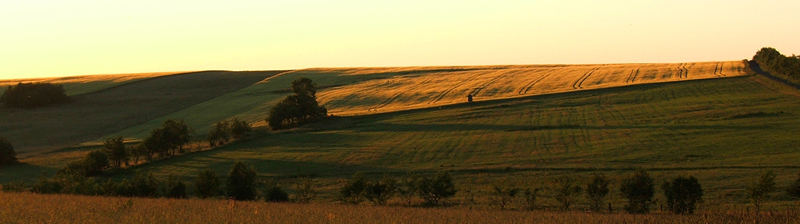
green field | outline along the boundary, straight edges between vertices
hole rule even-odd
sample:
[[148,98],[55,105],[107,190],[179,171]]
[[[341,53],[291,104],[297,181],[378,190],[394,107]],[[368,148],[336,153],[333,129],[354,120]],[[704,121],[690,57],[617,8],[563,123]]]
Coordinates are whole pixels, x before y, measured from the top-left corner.
[[[489,206],[488,193],[494,184],[546,188],[556,176],[572,176],[581,180],[596,172],[605,174],[617,180],[636,168],[646,168],[659,183],[667,178],[687,174],[697,176],[706,190],[704,209],[740,208],[747,202],[743,190],[746,185],[768,169],[777,172],[779,188],[788,185],[800,170],[800,145],[796,134],[800,129],[800,91],[759,76],[751,75],[735,77],[637,85],[486,101],[368,115],[337,117],[293,130],[274,132],[259,127],[253,138],[214,149],[153,162],[122,173],[115,178],[128,176],[137,171],[150,171],[159,176],[174,175],[190,182],[200,169],[210,167],[223,176],[235,161],[243,161],[253,165],[261,176],[277,178],[291,189],[296,176],[313,175],[321,193],[317,201],[334,201],[337,188],[355,172],[364,172],[371,176],[405,174],[411,172],[426,174],[446,170],[454,174],[459,191],[452,203],[468,206]],[[233,73],[243,77],[232,79],[226,89],[211,93],[205,98],[192,94],[193,103],[172,105],[178,98],[162,98],[155,92],[146,108],[159,112],[138,122],[115,126],[116,131],[97,133],[74,143],[94,140],[107,136],[142,137],[163,120],[173,118],[185,119],[198,135],[204,135],[210,123],[235,116],[243,118],[258,126],[269,106],[287,93],[286,88],[291,80],[306,75],[301,70],[258,82],[270,73]],[[96,147],[89,144],[23,157],[25,164],[4,168],[0,172],[0,183],[18,180],[31,181],[41,174],[51,174],[68,162],[79,158],[87,151]],[[324,88],[392,76],[398,73],[382,73],[369,76],[349,76],[315,73],[314,79]],[[770,206],[787,206],[793,203],[782,192]],[[621,195],[611,195],[616,208],[621,207]],[[554,206],[556,201],[546,196],[542,203],[546,206]],[[63,108],[47,108],[33,113],[67,110]],[[118,94],[144,93],[136,90],[127,90]],[[120,91],[125,86],[96,93]],[[164,104],[154,104],[151,100],[163,100]],[[170,112],[158,110],[171,107]]]

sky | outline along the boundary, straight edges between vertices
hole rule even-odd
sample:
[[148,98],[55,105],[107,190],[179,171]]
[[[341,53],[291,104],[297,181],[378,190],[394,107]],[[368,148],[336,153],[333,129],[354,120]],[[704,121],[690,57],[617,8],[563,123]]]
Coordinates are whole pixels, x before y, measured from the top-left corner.
[[102,74],[206,70],[265,70],[334,67],[457,65],[626,63],[649,62],[679,62],[749,59],[760,47],[771,46],[786,54],[800,54],[799,0],[635,0],[582,1],[560,0],[457,0],[412,0],[394,1],[372,0],[227,0],[221,1],[185,0],[68,0],[0,0],[0,79]]

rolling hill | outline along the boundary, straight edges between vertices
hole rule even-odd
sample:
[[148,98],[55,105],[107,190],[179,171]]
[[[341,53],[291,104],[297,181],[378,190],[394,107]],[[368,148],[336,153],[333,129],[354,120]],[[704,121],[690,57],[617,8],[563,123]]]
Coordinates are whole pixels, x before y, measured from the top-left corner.
[[[777,170],[780,184],[786,184],[800,167],[796,162],[800,157],[796,135],[800,122],[799,91],[760,76],[749,75],[742,61],[679,64],[636,64],[369,68],[309,69],[280,72],[210,72],[206,79],[196,78],[196,73],[153,79],[153,88],[169,88],[171,93],[154,92],[141,102],[148,102],[138,114],[153,114],[136,122],[122,123],[68,143],[74,144],[110,136],[142,137],[166,119],[183,119],[202,136],[213,122],[232,117],[239,117],[261,127],[269,106],[289,93],[289,82],[300,77],[309,77],[320,85],[319,99],[337,118],[288,131],[262,132],[251,139],[208,151],[194,153],[137,167],[136,171],[151,171],[161,176],[173,175],[190,181],[199,170],[210,167],[223,175],[234,161],[244,161],[254,166],[263,177],[276,177],[290,184],[297,175],[316,175],[324,200],[332,200],[342,180],[359,171],[375,175],[414,172],[427,173],[445,170],[453,172],[459,185],[474,192],[487,192],[492,184],[502,182],[524,186],[542,186],[562,175],[584,176],[597,171],[616,178],[638,167],[649,169],[658,179],[687,173],[697,176],[706,187],[709,206],[733,206],[744,201],[743,185],[766,169]],[[0,182],[33,178],[41,172],[50,173],[94,147],[87,145],[25,156],[22,165],[5,168],[0,174]],[[112,98],[148,93],[136,87],[148,81],[95,92]],[[46,118],[69,108],[92,108],[79,100],[73,105],[26,112]],[[29,117],[18,116],[7,121],[26,122],[42,127],[55,121],[30,122]],[[467,94],[475,94],[477,102],[465,104]],[[138,107],[124,107],[109,111],[139,111]],[[182,95],[191,97],[186,104],[174,104],[180,101]],[[22,139],[28,135],[4,130],[0,134],[15,133]],[[158,85],[169,77],[175,79],[169,84]],[[221,80],[221,76],[230,77],[229,84]],[[462,190],[457,200],[468,197]],[[79,138],[77,133],[62,139]],[[120,119],[105,116],[104,121]],[[187,88],[173,87],[180,82]],[[35,130],[58,130],[51,127]],[[12,114],[5,108],[0,113]]]

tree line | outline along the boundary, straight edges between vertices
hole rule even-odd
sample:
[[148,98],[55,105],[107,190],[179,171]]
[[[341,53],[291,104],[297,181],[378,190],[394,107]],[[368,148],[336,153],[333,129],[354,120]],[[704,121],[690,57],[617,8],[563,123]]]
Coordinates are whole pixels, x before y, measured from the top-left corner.
[[753,61],[757,62],[760,68],[789,82],[800,85],[800,57],[794,55],[790,56],[786,56],[782,54],[774,48],[766,47],[759,50],[753,57]]
[[69,102],[70,98],[65,93],[63,86],[50,83],[19,83],[16,85],[7,87],[7,90],[0,97],[0,103],[3,103],[6,107],[25,108],[32,108],[56,104]]

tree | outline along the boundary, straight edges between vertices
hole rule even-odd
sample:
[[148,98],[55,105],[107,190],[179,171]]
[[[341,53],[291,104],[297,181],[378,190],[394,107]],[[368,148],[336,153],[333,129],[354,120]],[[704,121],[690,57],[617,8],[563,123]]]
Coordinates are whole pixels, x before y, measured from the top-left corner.
[[165,141],[169,149],[172,150],[171,154],[174,155],[176,150],[182,153],[183,151],[183,146],[189,142],[191,138],[190,132],[189,128],[183,120],[178,120],[178,121],[169,119],[162,124],[162,128],[166,132],[164,137],[166,137]]
[[305,78],[301,78],[292,82],[292,88],[294,95],[288,96],[279,102],[270,109],[269,117],[266,120],[270,127],[274,130],[289,128],[318,120],[327,116],[327,111],[325,107],[319,106],[315,96],[317,88],[315,84],[309,79]]
[[793,182],[787,189],[787,194],[791,196],[796,198],[800,198],[800,173],[798,176],[798,179]]
[[633,175],[627,178],[623,179],[620,190],[629,202],[625,207],[626,211],[630,213],[637,213],[641,214],[649,212],[649,205],[654,194],[654,187],[653,180],[645,170],[637,170]]
[[237,118],[233,118],[230,122],[230,128],[231,136],[236,139],[241,139],[245,137],[247,133],[251,132],[253,130],[250,126],[246,121],[240,120]]
[[114,137],[106,139],[104,143],[104,152],[108,155],[108,159],[111,161],[112,165],[116,168],[120,168],[123,162],[127,163],[129,157],[128,152],[125,147],[123,138],[120,136],[118,137]]
[[376,205],[385,205],[388,200],[396,193],[397,187],[397,181],[391,177],[385,176],[379,180],[371,181],[367,184],[364,190],[366,199]]
[[354,204],[358,204],[364,200],[365,192],[367,186],[367,182],[361,173],[356,173],[351,178],[340,190],[339,199],[344,202]]
[[556,181],[557,187],[555,197],[555,199],[561,203],[561,210],[569,210],[570,206],[575,203],[575,199],[577,195],[579,195],[582,191],[581,187],[577,184],[573,178],[568,177],[564,176],[557,179]]
[[144,158],[149,159],[152,157],[149,154],[147,147],[142,143],[138,143],[140,144],[137,144],[133,147],[129,149],[129,154],[131,159],[132,158],[133,159],[133,163],[134,165],[139,163],[140,158]]
[[226,187],[228,195],[229,196],[236,200],[252,200],[256,198],[255,182],[256,174],[254,169],[241,162],[236,162],[230,171]]
[[494,188],[494,196],[492,200],[498,205],[500,209],[505,209],[508,204],[510,204],[519,192],[520,190],[519,188],[511,187],[504,187],[499,185],[495,185]]
[[419,179],[417,187],[419,195],[425,201],[426,205],[439,205],[442,199],[448,198],[454,196],[456,192],[455,187],[452,181],[452,177],[446,172],[442,172],[432,178],[430,177],[424,177]]
[[538,188],[530,189],[532,188],[527,188],[524,192],[525,201],[526,209],[529,210],[535,210],[536,208],[536,201],[538,196],[538,192],[542,189]]
[[756,213],[760,212],[761,206],[764,201],[768,199],[770,194],[776,189],[775,184],[775,175],[772,171],[768,171],[761,176],[758,180],[754,182],[747,188],[747,192],[750,199],[756,210]]
[[308,203],[316,196],[316,192],[314,188],[314,180],[309,177],[302,178],[296,183],[295,190],[295,201],[302,203]]
[[6,140],[5,138],[1,137],[0,138],[0,166],[19,163],[16,157],[16,153],[11,143]]
[[86,176],[94,176],[100,174],[105,168],[109,167],[109,163],[108,156],[104,152],[100,151],[91,151],[87,156],[82,162],[83,170],[83,174]]
[[265,188],[262,193],[263,197],[263,199],[267,202],[285,202],[289,201],[289,197],[288,193],[281,188],[276,182],[272,181],[264,184]]
[[195,186],[198,197],[203,198],[215,197],[221,193],[220,186],[220,182],[216,175],[214,171],[209,169],[205,169],[199,173],[195,181]]
[[166,197],[173,198],[186,198],[186,187],[184,183],[173,176],[169,176],[164,194]]
[[207,140],[212,148],[213,147],[224,144],[230,139],[229,132],[230,124],[226,121],[218,121],[214,126],[209,132],[207,136]]
[[69,102],[69,98],[65,93],[63,86],[50,83],[19,83],[15,86],[9,86],[5,92],[0,97],[0,102],[9,107],[24,108],[32,108],[55,104]]
[[661,186],[667,199],[668,208],[674,213],[679,214],[692,214],[696,207],[696,203],[702,200],[703,191],[698,181],[695,177],[692,176],[688,177],[676,177],[672,182],[667,181]]
[[605,200],[605,198],[609,191],[609,181],[604,175],[600,174],[594,174],[591,181],[587,184],[586,189],[587,198],[589,199],[590,203],[590,208],[594,211],[600,211]]

